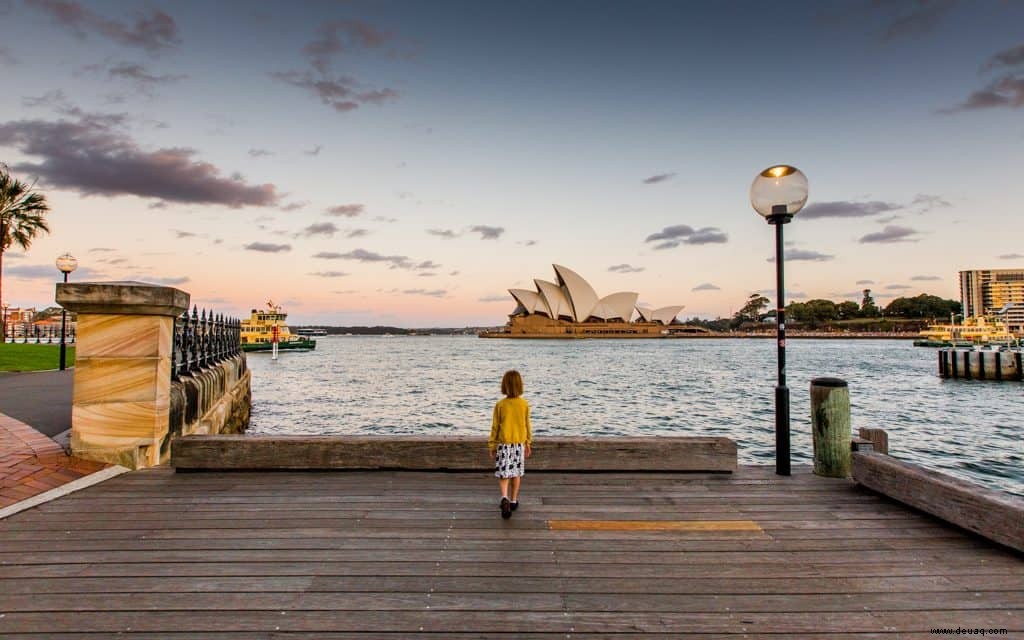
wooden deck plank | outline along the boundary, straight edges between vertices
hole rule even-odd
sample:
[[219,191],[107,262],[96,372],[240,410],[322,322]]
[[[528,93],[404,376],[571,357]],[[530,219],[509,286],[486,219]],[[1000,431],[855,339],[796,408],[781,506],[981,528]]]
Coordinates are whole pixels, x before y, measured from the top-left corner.
[[[102,637],[120,632],[167,638],[405,638],[422,632],[447,639],[497,637],[519,638],[760,637],[826,638],[925,637],[936,626],[1024,629],[1024,558],[843,481],[821,479],[802,472],[785,479],[766,469],[741,467],[731,477],[712,474],[530,474],[524,482],[524,505],[508,522],[498,518],[493,479],[471,474],[403,472],[173,473],[160,469],[127,475],[0,522],[0,634],[4,637]],[[677,521],[755,523],[762,531],[704,531],[548,530],[548,520],[639,521],[658,526]]]

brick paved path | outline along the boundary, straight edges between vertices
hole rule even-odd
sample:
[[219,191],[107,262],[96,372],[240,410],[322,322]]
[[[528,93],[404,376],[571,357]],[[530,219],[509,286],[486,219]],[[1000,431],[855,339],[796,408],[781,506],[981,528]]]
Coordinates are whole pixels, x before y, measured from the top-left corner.
[[24,423],[0,413],[0,509],[62,485],[102,469],[108,465],[68,456],[57,443]]

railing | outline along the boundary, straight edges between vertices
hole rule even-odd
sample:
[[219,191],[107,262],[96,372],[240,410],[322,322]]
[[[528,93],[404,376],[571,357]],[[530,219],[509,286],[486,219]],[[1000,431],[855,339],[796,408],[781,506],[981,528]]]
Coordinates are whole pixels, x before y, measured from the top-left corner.
[[205,309],[200,313],[194,305],[191,316],[187,310],[174,321],[174,340],[171,363],[172,380],[177,380],[182,376],[190,374],[220,362],[240,353],[240,320],[233,318],[225,318],[223,314],[214,315],[212,311],[208,313]]

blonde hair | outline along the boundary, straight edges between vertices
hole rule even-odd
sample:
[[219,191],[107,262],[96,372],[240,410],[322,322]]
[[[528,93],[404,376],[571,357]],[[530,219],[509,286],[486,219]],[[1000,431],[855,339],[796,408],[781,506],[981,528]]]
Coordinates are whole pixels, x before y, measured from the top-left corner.
[[515,398],[521,396],[523,392],[523,383],[522,378],[519,372],[515,370],[508,370],[503,376],[501,383],[501,392],[509,398]]

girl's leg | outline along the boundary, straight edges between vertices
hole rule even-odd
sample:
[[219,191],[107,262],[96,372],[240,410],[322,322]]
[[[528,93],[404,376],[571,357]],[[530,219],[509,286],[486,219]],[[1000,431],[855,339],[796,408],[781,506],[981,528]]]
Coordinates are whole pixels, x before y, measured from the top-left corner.
[[511,478],[511,491],[510,500],[513,502],[518,502],[518,497],[521,481],[521,476],[516,476],[518,477]]
[[501,492],[502,498],[509,498],[509,478],[499,478],[499,485]]

